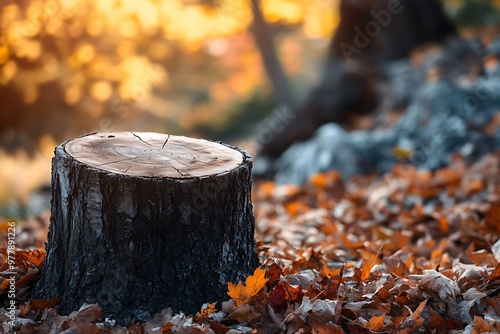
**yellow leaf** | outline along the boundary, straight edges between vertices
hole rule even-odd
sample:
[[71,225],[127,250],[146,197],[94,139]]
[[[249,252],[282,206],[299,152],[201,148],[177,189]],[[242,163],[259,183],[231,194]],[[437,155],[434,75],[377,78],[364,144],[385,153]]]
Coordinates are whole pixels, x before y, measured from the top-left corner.
[[412,150],[410,149],[406,149],[398,146],[393,148],[393,153],[396,157],[397,158],[404,159],[409,159],[412,155]]
[[262,269],[257,268],[252,276],[248,276],[244,286],[241,281],[236,285],[231,282],[228,283],[228,295],[236,302],[237,308],[248,302],[251,301],[252,297],[258,294],[265,285],[269,278],[265,278],[266,271]]

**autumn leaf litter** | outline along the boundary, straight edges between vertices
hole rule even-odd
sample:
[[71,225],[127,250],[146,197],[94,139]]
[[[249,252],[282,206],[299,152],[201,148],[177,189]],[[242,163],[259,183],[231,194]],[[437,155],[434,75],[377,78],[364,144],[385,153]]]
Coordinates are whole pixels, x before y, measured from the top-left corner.
[[[399,165],[383,176],[358,176],[345,183],[335,171],[316,175],[304,186],[278,186],[269,182],[257,182],[254,188],[257,250],[263,265],[244,281],[228,283],[228,301],[219,304],[209,301],[194,315],[174,314],[167,308],[143,324],[134,324],[127,328],[120,327],[112,320],[104,317],[98,305],[83,305],[81,309],[67,316],[58,315],[56,301],[29,300],[29,291],[44,260],[40,235],[45,235],[49,217],[32,219],[19,225],[19,247],[26,250],[16,252],[16,283],[19,288],[17,295],[21,305],[16,311],[17,333],[314,333],[473,333],[498,332],[500,327],[500,154],[491,154],[469,167],[460,156],[455,156],[447,167],[436,172],[418,171],[406,165]],[[4,333],[11,332],[6,315],[8,281],[6,242],[0,252],[0,289],[3,306],[0,315]],[[6,236],[6,222],[2,222],[0,230]]]

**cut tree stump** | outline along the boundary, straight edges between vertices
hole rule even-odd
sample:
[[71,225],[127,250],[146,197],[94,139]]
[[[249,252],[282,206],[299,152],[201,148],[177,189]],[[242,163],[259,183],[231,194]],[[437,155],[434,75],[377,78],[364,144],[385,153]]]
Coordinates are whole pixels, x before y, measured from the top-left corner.
[[56,148],[52,164],[52,213],[47,246],[47,256],[35,290],[36,298],[61,298],[60,305],[62,313],[68,313],[79,308],[84,303],[99,303],[106,316],[126,325],[133,319],[143,320],[167,307],[188,313],[198,312],[203,303],[225,300],[228,281],[237,282],[253,272],[259,263],[255,250],[254,227],[251,198],[251,157],[241,149],[224,144],[178,136],[153,133],[129,133],[95,133],[66,142]]

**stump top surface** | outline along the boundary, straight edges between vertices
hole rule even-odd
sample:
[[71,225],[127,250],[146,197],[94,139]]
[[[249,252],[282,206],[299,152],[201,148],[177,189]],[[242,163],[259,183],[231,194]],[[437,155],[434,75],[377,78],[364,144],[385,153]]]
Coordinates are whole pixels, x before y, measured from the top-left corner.
[[83,136],[70,141],[65,146],[65,151],[75,159],[87,165],[114,173],[132,176],[182,178],[201,177],[225,172],[234,169],[243,163],[243,154],[236,150],[218,143],[205,140],[157,133],[143,132],[111,132],[109,133],[99,133]]

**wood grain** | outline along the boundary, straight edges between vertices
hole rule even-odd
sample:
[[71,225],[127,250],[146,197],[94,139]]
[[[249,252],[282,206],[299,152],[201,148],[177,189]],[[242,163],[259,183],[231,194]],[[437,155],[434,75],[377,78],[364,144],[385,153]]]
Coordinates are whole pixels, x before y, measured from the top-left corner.
[[243,161],[243,157],[240,152],[224,145],[206,140],[149,132],[112,132],[92,134],[77,138],[68,142],[65,147],[65,151],[74,158],[79,161],[94,167],[115,173],[132,176],[183,178],[201,177],[230,171],[240,165]]

